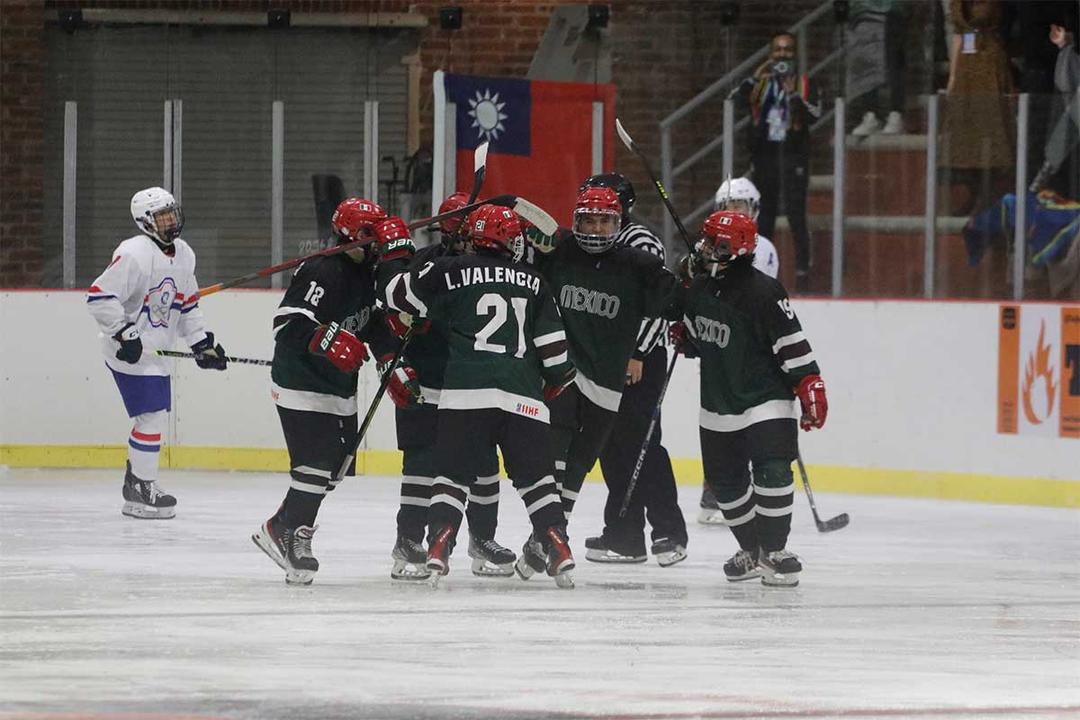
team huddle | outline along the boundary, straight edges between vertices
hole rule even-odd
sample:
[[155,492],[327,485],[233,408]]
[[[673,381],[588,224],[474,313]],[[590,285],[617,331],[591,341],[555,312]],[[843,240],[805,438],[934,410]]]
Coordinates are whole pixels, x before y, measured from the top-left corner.
[[[310,258],[296,270],[274,316],[271,388],[290,459],[290,484],[280,506],[251,538],[284,572],[288,584],[311,584],[320,566],[311,549],[320,505],[347,473],[358,433],[357,385],[360,366],[374,361],[394,409],[403,475],[390,574],[396,582],[436,582],[446,574],[464,520],[473,574],[486,577],[549,575],[559,587],[573,587],[569,524],[586,475],[599,459],[608,491],[602,534],[585,540],[586,559],[606,563],[644,563],[646,519],[652,527],[651,553],[666,568],[687,558],[687,535],[668,454],[649,426],[667,384],[667,344],[701,363],[700,432],[705,481],[702,519],[729,525],[740,549],[723,565],[726,578],[784,586],[797,585],[802,562],[788,549],[798,428],[821,428],[827,413],[826,391],[809,344],[775,272],[775,252],[757,254],[756,201],[739,179],[725,184],[692,252],[673,273],[665,267],[663,243],[631,217],[634,189],[621,174],[587,177],[579,190],[571,227],[548,234],[502,205],[473,203],[465,193],[453,193],[439,207],[439,242],[417,250],[406,221],[361,198],[341,202],[330,223],[343,252]],[[142,233],[124,241],[88,292],[88,305],[102,332],[102,350],[133,423],[123,490],[125,515],[141,518],[173,518],[177,500],[158,486],[158,454],[171,396],[168,364],[156,353],[183,339],[201,368],[226,369],[225,350],[203,326],[192,250],[179,236],[184,216],[168,191],[153,187],[134,195],[131,212]],[[524,504],[532,528],[518,554],[496,541],[501,456],[508,478]]]

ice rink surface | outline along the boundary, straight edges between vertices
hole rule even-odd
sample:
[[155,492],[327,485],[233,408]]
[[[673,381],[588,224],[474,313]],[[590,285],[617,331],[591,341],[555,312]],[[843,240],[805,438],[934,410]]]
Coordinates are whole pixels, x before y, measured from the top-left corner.
[[[276,508],[287,486],[284,474],[166,472],[161,483],[180,500],[174,521],[138,521],[121,516],[120,472],[91,470],[0,470],[0,718],[645,718],[1080,717],[1080,515],[1077,511],[824,494],[818,500],[824,516],[850,512],[850,527],[824,536],[815,530],[804,497],[798,496],[791,546],[804,560],[802,584],[793,590],[725,582],[720,565],[736,548],[728,530],[695,525],[697,493],[681,487],[691,534],[688,561],[666,570],[655,565],[601,566],[584,561],[583,539],[599,530],[604,486],[587,483],[569,530],[579,562],[574,590],[558,590],[549,578],[487,580],[472,576],[461,543],[441,587],[392,585],[389,574],[397,491],[396,479],[351,478],[324,503],[314,547],[323,568],[310,588],[287,587],[280,571],[248,538]],[[527,531],[521,501],[504,481],[499,540],[518,551]]]

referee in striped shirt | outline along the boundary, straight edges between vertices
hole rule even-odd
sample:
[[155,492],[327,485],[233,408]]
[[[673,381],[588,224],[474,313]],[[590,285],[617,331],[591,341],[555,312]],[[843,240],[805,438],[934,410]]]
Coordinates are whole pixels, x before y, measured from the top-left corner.
[[[599,460],[609,491],[604,513],[605,527],[602,536],[587,539],[587,560],[620,564],[646,561],[644,534],[646,516],[651,527],[652,552],[661,566],[673,565],[686,558],[687,528],[678,501],[675,480],[668,451],[662,445],[659,423],[654,431],[627,514],[620,519],[619,511],[665,379],[668,356],[666,347],[667,323],[660,318],[643,320],[637,348],[627,368],[627,380],[618,415]],[[582,186],[608,186],[618,194],[623,209],[622,228],[615,242],[665,258],[664,244],[648,227],[632,220],[629,214],[636,198],[631,183],[621,174],[609,173],[589,177]]]

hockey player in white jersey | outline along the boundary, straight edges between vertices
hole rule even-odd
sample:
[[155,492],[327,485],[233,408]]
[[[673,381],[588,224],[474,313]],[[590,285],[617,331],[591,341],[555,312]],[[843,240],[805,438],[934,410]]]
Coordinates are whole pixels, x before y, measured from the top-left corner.
[[87,308],[101,329],[101,346],[105,361],[117,385],[129,416],[135,421],[128,440],[128,458],[123,488],[123,515],[145,519],[167,519],[175,516],[176,499],[157,486],[161,438],[171,406],[170,361],[154,351],[172,349],[178,337],[195,353],[196,363],[203,369],[225,370],[225,350],[204,327],[195,274],[195,253],[179,236],[184,218],[175,198],[163,188],[153,187],[137,192],[131,199],[131,215],[142,232],[123,241],[113,253],[110,264],[88,289]]
[[[726,210],[746,214],[756,221],[759,214],[761,196],[753,182],[744,176],[724,181],[718,189],[715,195],[714,210]],[[758,234],[753,266],[773,278],[777,278],[779,271],[779,260],[775,247],[770,239]]]
[[[760,193],[752,181],[744,176],[723,181],[715,194],[714,211],[725,210],[741,213],[749,216],[757,222],[760,206]],[[775,279],[779,273],[779,260],[774,244],[767,238],[757,233],[753,262],[753,267]],[[700,504],[699,523],[709,525],[725,525],[721,510],[710,488],[705,483]]]

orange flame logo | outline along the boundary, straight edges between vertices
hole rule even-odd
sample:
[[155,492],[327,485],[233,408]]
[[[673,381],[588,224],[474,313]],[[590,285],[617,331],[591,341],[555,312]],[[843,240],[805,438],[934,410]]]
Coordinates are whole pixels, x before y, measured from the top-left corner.
[[[1045,342],[1045,320],[1041,323],[1036,350],[1029,355],[1026,363],[1022,388],[1023,407],[1026,418],[1033,425],[1041,424],[1052,415],[1056,396],[1056,387],[1053,380],[1053,368],[1050,364],[1051,347]],[[1033,396],[1035,389],[1036,381],[1041,379],[1046,396],[1045,412],[1037,413],[1033,405]]]

